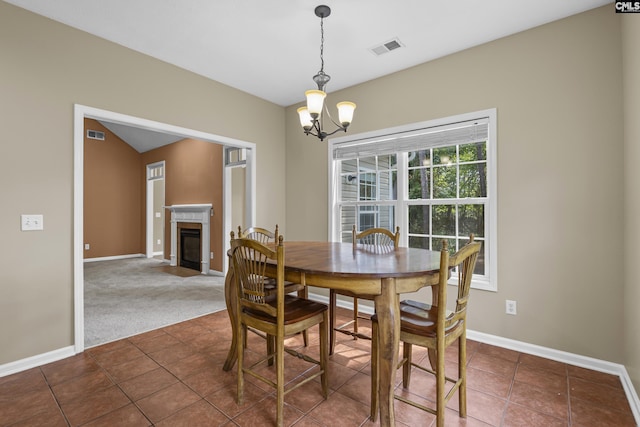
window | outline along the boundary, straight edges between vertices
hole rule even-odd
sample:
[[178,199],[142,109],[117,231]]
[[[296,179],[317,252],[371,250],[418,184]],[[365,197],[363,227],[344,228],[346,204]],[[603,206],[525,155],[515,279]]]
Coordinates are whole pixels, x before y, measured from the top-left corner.
[[359,232],[372,227],[383,227],[392,230],[399,225],[401,232],[400,245],[440,251],[443,240],[447,239],[450,250],[454,252],[468,242],[471,232],[483,245],[474,273],[473,288],[496,290],[496,222],[496,110],[487,110],[360,135],[332,139],[329,146],[331,187],[329,193],[332,210],[330,217],[330,239],[350,243],[353,224]]

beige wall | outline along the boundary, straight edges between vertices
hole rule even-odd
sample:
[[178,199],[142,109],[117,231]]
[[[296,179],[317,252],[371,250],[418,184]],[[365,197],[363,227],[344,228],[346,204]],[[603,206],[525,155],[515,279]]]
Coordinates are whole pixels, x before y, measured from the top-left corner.
[[638,306],[640,299],[640,279],[637,268],[640,251],[640,190],[640,125],[640,52],[638,44],[640,40],[640,22],[635,15],[627,15],[622,20],[623,72],[624,92],[624,149],[623,154],[625,170],[625,190],[624,194],[625,202],[624,210],[625,218],[625,254],[624,258],[625,268],[623,319],[625,365],[638,393],[640,393],[640,338],[640,310]]
[[[469,328],[477,331],[619,363],[624,362],[623,271],[623,230],[622,222],[623,178],[621,154],[623,150],[620,18],[607,6],[489,43],[329,95],[329,104],[348,99],[358,103],[351,134],[492,108],[497,108],[498,140],[498,292],[474,291],[471,297]],[[327,239],[327,151],[326,144],[301,134],[294,106],[287,108],[287,237],[294,239]],[[505,299],[517,300],[518,316],[505,315]]]
[[[284,196],[285,183],[284,158],[284,108],[149,57],[28,12],[0,1],[0,51],[2,55],[0,70],[0,190],[3,199],[0,214],[0,232],[5,250],[0,258],[0,365],[73,345],[73,169],[73,112],[75,103],[256,143],[259,159],[257,168],[258,200],[257,222],[271,224],[285,219]],[[44,214],[44,231],[20,232],[20,214]],[[254,126],[246,126],[246,117],[252,117]]]

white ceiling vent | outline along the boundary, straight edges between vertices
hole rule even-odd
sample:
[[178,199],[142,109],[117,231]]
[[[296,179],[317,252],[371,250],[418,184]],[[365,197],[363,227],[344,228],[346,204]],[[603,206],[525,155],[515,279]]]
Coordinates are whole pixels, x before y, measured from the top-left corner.
[[100,131],[92,130],[87,130],[87,138],[91,139],[100,140],[105,140],[105,136],[104,132]]
[[400,48],[404,46],[397,37],[393,39],[382,44],[374,46],[369,50],[377,56],[379,56],[383,54]]

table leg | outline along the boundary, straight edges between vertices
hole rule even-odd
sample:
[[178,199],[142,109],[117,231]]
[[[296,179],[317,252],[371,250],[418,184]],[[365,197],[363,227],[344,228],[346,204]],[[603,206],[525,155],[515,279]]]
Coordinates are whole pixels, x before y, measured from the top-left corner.
[[381,294],[374,298],[379,327],[378,331],[379,355],[378,367],[379,371],[379,392],[380,426],[395,426],[394,407],[394,395],[393,390],[395,374],[397,363],[400,331],[399,306],[399,299],[396,291],[394,278],[382,279]]
[[237,333],[236,316],[235,314],[236,310],[237,292],[235,288],[235,280],[233,275],[233,271],[230,267],[225,279],[225,299],[228,315],[229,315],[232,329],[232,341],[231,346],[223,367],[223,371],[230,371],[233,367],[237,358]]

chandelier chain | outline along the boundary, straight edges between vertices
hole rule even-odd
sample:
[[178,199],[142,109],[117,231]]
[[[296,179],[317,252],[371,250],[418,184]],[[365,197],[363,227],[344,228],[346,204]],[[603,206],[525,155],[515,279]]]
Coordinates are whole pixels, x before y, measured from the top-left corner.
[[323,73],[324,67],[323,48],[324,50],[324,28],[323,26],[324,18],[321,18],[321,22],[320,26],[321,30],[321,36],[320,53],[321,67],[320,72]]

